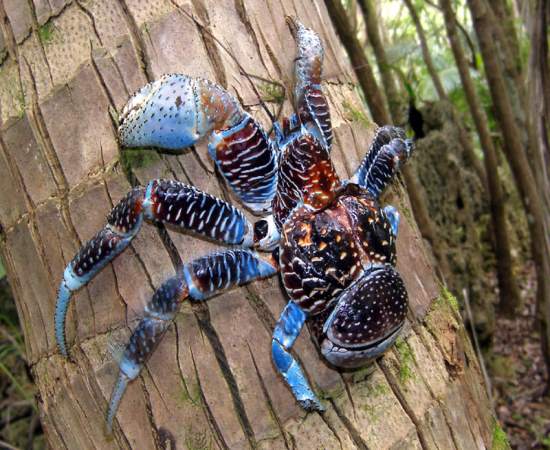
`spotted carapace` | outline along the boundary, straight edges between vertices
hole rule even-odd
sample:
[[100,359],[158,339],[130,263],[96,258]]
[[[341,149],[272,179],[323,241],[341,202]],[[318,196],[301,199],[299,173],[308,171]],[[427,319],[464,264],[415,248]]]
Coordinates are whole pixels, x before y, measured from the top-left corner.
[[171,74],[145,86],[131,98],[120,116],[119,137],[122,145],[180,150],[206,137],[210,154],[229,187],[246,207],[261,218],[252,224],[240,209],[225,201],[177,181],[157,179],[131,190],[112,210],[105,226],[83,246],[66,268],[59,289],[55,315],[55,333],[60,352],[67,357],[69,350],[65,334],[66,317],[72,294],[85,285],[104,267],[128,246],[145,221],[161,222],[224,244],[227,249],[189,261],[158,288],[149,302],[120,359],[118,380],[113,390],[107,414],[108,428],[112,427],[118,406],[128,383],[135,379],[156,347],[184,301],[202,301],[226,289],[279,273],[289,299],[274,329],[271,349],[274,365],[300,404],[306,409],[322,411],[323,407],[290,350],[307,320],[324,358],[335,367],[355,368],[382,354],[395,340],[404,323],[407,306],[407,291],[395,267],[399,215],[394,207],[379,207],[378,197],[411,153],[412,144],[398,127],[386,126],[378,129],[364,159],[351,179],[343,180],[337,174],[331,161],[332,131],[328,105],[321,86],[323,49],[319,35],[294,20],[289,20],[297,45],[295,68],[295,114],[274,125],[272,135],[268,135],[231,94],[212,82],[179,74]]

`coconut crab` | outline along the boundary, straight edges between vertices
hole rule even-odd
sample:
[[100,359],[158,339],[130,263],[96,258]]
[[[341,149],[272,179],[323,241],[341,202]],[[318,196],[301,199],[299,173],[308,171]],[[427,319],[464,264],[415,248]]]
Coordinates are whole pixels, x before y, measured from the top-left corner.
[[65,323],[72,293],[84,286],[104,267],[126,248],[139,231],[144,220],[159,221],[216,241],[232,248],[198,258],[182,266],[154,292],[119,361],[119,376],[112,393],[107,414],[107,423],[110,431],[120,402],[129,382],[135,379],[163,336],[184,300],[201,301],[231,287],[279,273],[289,299],[274,329],[271,350],[274,365],[302,407],[308,410],[323,411],[323,407],[291,353],[292,347],[307,319],[324,358],[335,367],[355,368],[380,355],[392,345],[403,325],[408,301],[405,286],[395,267],[399,215],[393,206],[379,207],[378,198],[399,168],[412,153],[412,143],[399,128],[387,126],[378,129],[367,154],[350,180],[341,180],[335,171],[330,158],[332,131],[328,106],[321,88],[323,46],[318,34],[296,21],[290,21],[297,44],[295,68],[295,114],[273,127],[273,136],[268,135],[254,118],[246,112],[234,97],[219,86],[206,80],[177,74],[166,75],[136,92],[122,111],[118,131],[121,144],[127,147],[155,147],[180,151],[208,136],[210,154],[229,187],[246,207],[262,218],[252,224],[236,206],[178,181],[157,179],[131,190],[109,213],[106,226],[82,247],[65,269],[58,293],[55,314],[55,334],[60,353],[68,357]]

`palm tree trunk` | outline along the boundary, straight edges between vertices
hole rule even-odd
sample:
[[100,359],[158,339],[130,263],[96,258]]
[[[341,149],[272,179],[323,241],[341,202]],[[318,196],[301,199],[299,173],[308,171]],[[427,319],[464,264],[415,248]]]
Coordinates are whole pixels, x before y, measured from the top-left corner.
[[157,177],[177,178],[216,195],[224,196],[203,145],[182,155],[158,155],[150,150],[120,150],[109,110],[120,110],[132,92],[149,80],[168,72],[181,72],[221,82],[238,95],[254,114],[270,123],[258,104],[257,92],[269,90],[270,84],[245,74],[283,82],[290,93],[294,44],[285,22],[285,13],[297,14],[305,23],[319,31],[326,44],[326,72],[342,74],[325,85],[335,126],[334,162],[343,175],[353,171],[367,147],[369,130],[347,124],[341,115],[343,101],[358,102],[352,87],[354,79],[323,3],[264,2],[156,1],[74,1],[56,9],[30,2],[2,2],[0,24],[9,53],[0,72],[1,127],[0,156],[0,246],[23,326],[28,360],[40,393],[38,402],[47,438],[52,448],[412,448],[491,448],[494,424],[475,355],[452,301],[441,293],[410,214],[406,193],[392,199],[404,215],[398,246],[399,267],[411,296],[410,322],[398,345],[368,371],[339,372],[323,364],[307,332],[298,339],[296,351],[316,389],[323,394],[328,411],[323,415],[303,413],[273,368],[270,357],[271,332],[285,301],[276,278],[227,292],[200,306],[185,306],[137,381],[132,383],[122,401],[113,438],[105,434],[104,415],[117,371],[116,358],[107,350],[126,341],[153,289],[174,272],[174,260],[187,261],[215,248],[211,243],[181,233],[145,226],[130,248],[103,271],[75,297],[69,315],[68,338],[74,345],[70,362],[56,351],[53,324],[56,289],[64,267],[79,246],[103,225],[106,213],[134,183]]
[[[538,317],[542,332],[543,350],[548,372],[550,369],[550,238],[550,206],[544,204],[527,156],[527,150],[523,147],[520,136],[521,132],[515,119],[510,99],[507,94],[506,86],[501,67],[497,58],[497,52],[491,32],[493,26],[490,22],[490,16],[487,7],[482,0],[468,0],[485,67],[485,71],[490,90],[496,116],[503,138],[503,147],[514,176],[527,214],[530,229],[532,256],[537,268],[537,293]],[[537,151],[534,147],[531,152]]]
[[406,109],[402,107],[407,103],[400,99],[398,90],[388,62],[380,34],[379,26],[375,8],[372,0],[359,0],[359,4],[361,8],[366,25],[366,29],[369,43],[372,47],[374,52],[384,88],[393,122],[398,125],[403,125],[406,121],[403,114]]
[[368,60],[363,47],[357,38],[355,30],[351,28],[347,14],[342,4],[337,1],[326,0],[325,3],[335,28],[345,48],[349,49],[348,54],[364,93],[372,117],[375,122],[379,124],[388,124],[392,123],[391,118],[385,104],[383,95],[378,87],[370,62]]
[[514,275],[506,217],[506,210],[502,194],[502,190],[498,174],[498,157],[490,133],[486,116],[480,104],[458,36],[456,24],[456,19],[449,0],[440,0],[448,36],[470,110],[482,147],[484,154],[485,171],[487,175],[488,182],[490,203],[494,234],[494,245],[497,262],[497,273],[500,292],[500,309],[510,315],[514,313],[520,302],[519,291]]

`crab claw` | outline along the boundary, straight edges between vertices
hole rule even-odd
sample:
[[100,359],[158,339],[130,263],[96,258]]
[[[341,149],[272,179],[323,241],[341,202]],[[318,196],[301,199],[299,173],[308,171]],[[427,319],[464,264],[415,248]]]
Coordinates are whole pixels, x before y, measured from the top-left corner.
[[228,93],[210,81],[178,74],[169,74],[145,86],[132,97],[121,113],[118,131],[121,144],[127,147],[151,146],[174,150],[189,147],[214,130],[224,127],[230,127],[242,120],[243,112],[236,100]]
[[289,25],[291,32],[297,43],[297,53],[295,69],[295,79],[296,77],[295,93],[297,102],[303,94],[306,87],[310,84],[318,85],[321,83],[322,67],[324,56],[324,50],[321,39],[317,33],[311,29],[305,26],[295,18],[287,16],[286,20]]

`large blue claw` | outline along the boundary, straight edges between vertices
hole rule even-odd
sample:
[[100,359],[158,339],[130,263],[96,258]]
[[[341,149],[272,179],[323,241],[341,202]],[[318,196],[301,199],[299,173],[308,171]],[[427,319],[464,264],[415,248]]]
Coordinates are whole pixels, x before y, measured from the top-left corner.
[[124,109],[120,117],[119,136],[122,145],[128,147],[152,146],[166,149],[179,150],[193,145],[203,138],[209,137],[209,151],[217,166],[233,190],[249,208],[256,212],[270,211],[272,197],[275,195],[277,160],[274,146],[258,122],[245,112],[235,98],[221,87],[209,81],[178,74],[171,74],[145,86],[133,96]]
[[217,128],[234,126],[242,120],[243,112],[240,106],[234,98],[215,84],[205,80],[178,74],[169,74],[145,86],[134,95],[125,107],[120,117],[119,135],[122,146],[130,147],[151,146],[175,150],[191,146]]

